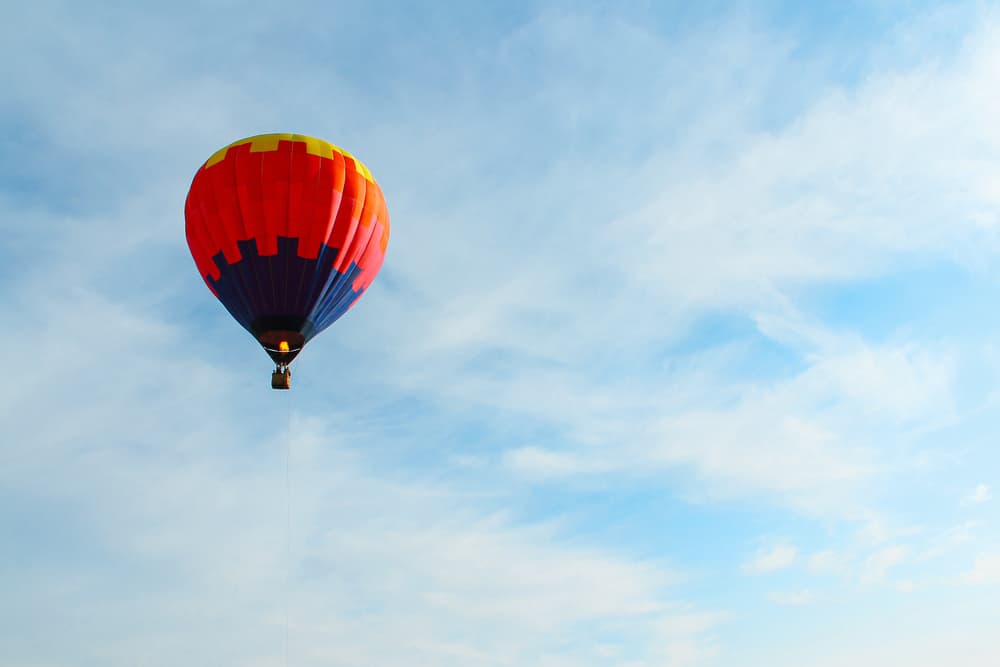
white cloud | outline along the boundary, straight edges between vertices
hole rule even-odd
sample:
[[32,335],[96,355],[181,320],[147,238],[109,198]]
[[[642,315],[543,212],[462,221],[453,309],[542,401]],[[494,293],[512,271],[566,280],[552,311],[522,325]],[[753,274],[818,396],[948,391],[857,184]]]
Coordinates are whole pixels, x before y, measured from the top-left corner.
[[977,538],[977,533],[981,531],[986,524],[981,519],[963,522],[944,530],[933,537],[925,551],[920,557],[924,560],[937,558],[967,547],[975,542]]
[[716,612],[701,612],[684,611],[668,615],[657,622],[657,635],[660,639],[660,647],[656,654],[659,664],[679,665],[683,666],[704,664],[718,655],[718,648],[709,634],[713,629],[731,619],[728,614]]
[[[364,442],[333,434],[326,422],[295,416],[291,431],[256,440],[230,432],[209,415],[220,405],[190,400],[187,413],[165,408],[189,397],[191,374],[160,387],[157,402],[142,407],[143,374],[169,378],[170,364],[156,363],[103,374],[121,395],[114,405],[144,421],[139,431],[128,421],[105,418],[89,399],[62,415],[73,426],[71,438],[55,423],[35,432],[30,460],[18,449],[20,463],[4,469],[5,490],[37,488],[32,480],[45,480],[47,502],[68,508],[87,529],[94,547],[110,554],[105,574],[80,565],[67,571],[42,566],[15,585],[5,586],[8,603],[29,608],[55,607],[91,615],[87,637],[61,633],[58,650],[85,657],[100,654],[105,664],[128,664],[144,642],[161,642],[155,665],[175,662],[181,646],[163,645],[164,637],[186,635],[184,652],[195,647],[224,665],[276,658],[282,649],[283,603],[287,599],[291,612],[292,657],[300,664],[354,663],[396,664],[407,656],[413,665],[453,659],[469,664],[516,662],[524,656],[564,651],[551,638],[574,636],[574,652],[621,638],[620,623],[631,627],[624,636],[636,652],[659,650],[661,620],[674,617],[676,604],[668,595],[678,576],[660,563],[638,561],[604,550],[566,543],[555,526],[522,523],[480,505],[483,501],[429,480],[393,481],[366,468]],[[292,443],[291,562],[286,555],[283,448],[286,437]],[[146,591],[140,599],[117,580],[132,578],[170,581],[169,591]],[[219,631],[251,638],[224,656],[213,642]],[[668,641],[700,646],[704,629],[686,635],[678,628]],[[63,381],[83,383],[97,367],[91,360]],[[199,391],[216,396],[220,382],[212,388],[200,377]],[[142,336],[147,354],[158,357],[158,346]],[[75,582],[74,571],[85,573],[86,583]]]
[[973,568],[962,575],[962,581],[969,585],[989,585],[1000,584],[1000,554],[990,553],[992,554],[982,554],[976,558]]
[[887,576],[890,570],[896,567],[910,556],[910,548],[903,545],[894,544],[883,548],[868,557],[861,566],[860,578],[863,583],[878,583],[883,581]]
[[775,591],[767,593],[767,599],[779,605],[790,606],[801,606],[811,604],[815,601],[815,595],[811,592],[807,590],[801,590],[797,591]]
[[798,556],[798,550],[795,546],[782,543],[769,549],[760,551],[743,565],[743,571],[749,574],[756,575],[766,574],[787,568],[794,564]]
[[[18,507],[47,537],[72,543],[73,563],[40,563],[4,586],[33,627],[82,628],[57,638],[76,661],[131,665],[155,643],[165,664],[198,648],[210,664],[278,664],[285,591],[292,602],[294,654],[307,664],[592,664],[596,655],[623,664],[699,664],[717,656],[713,632],[723,616],[675,601],[677,575],[667,564],[630,557],[627,543],[604,548],[502,510],[523,499],[493,467],[549,484],[576,475],[641,476],[664,490],[658,501],[760,499],[823,519],[864,521],[874,544],[890,544],[861,563],[861,580],[881,581],[909,557],[893,521],[875,510],[903,486],[911,439],[961,416],[955,394],[966,349],[948,332],[929,343],[902,329],[875,341],[856,323],[809,317],[808,289],[885,276],[914,261],[989,268],[1000,242],[997,24],[984,21],[956,57],[863,75],[857,88],[813,86],[788,119],[762,126],[775,90],[804,86],[791,40],[732,21],[675,40],[636,20],[546,12],[437,57],[420,32],[381,54],[393,75],[356,82],[348,68],[331,68],[341,43],[319,20],[300,25],[253,6],[234,24],[224,12],[107,13],[53,5],[30,22],[26,3],[3,27],[8,100],[44,168],[0,197],[0,220],[6,221],[4,304],[11,324],[0,333],[3,366],[19,368],[25,339],[42,351],[17,383],[0,387],[0,414],[8,441],[0,483]],[[359,150],[385,185],[396,226],[384,274],[360,308],[302,356],[295,395],[292,581],[284,584],[282,414],[266,390],[266,362],[199,284],[183,248],[179,204],[191,171],[218,143],[276,125],[296,125]],[[686,350],[686,337],[709,314],[749,324],[733,341]],[[746,573],[777,572],[798,562],[798,548],[782,542],[747,561]],[[811,572],[845,573],[860,557],[840,545],[806,560]],[[993,559],[984,555],[964,578],[970,583],[993,582]],[[350,37],[359,16],[345,15],[329,29]],[[58,550],[25,541],[26,563]],[[238,655],[224,654],[223,635],[246,637]],[[773,364],[754,342],[780,349],[788,363]],[[266,48],[293,33],[296,48]],[[0,160],[21,178],[30,165]]]
[[985,503],[992,499],[992,494],[989,485],[982,483],[976,486],[963,500],[963,504],[968,505],[977,505]]
[[588,464],[572,454],[548,451],[537,447],[522,447],[507,452],[504,456],[505,464],[518,474],[534,478],[545,478],[579,474],[588,471]]
[[[887,72],[848,93],[839,89],[812,99],[795,121],[765,134],[748,129],[740,116],[686,121],[689,130],[652,153],[642,168],[579,156],[539,163],[528,182],[514,181],[501,197],[475,190],[475,199],[455,198],[432,215],[415,207],[416,195],[407,191],[407,213],[419,215],[400,229],[393,270],[407,289],[383,296],[378,316],[360,326],[389,342],[393,363],[386,365],[387,383],[435,398],[459,415],[474,410],[493,415],[500,429],[514,419],[558,430],[560,445],[511,443],[501,460],[511,471],[539,481],[579,475],[681,473],[684,496],[710,499],[761,496],[805,512],[849,518],[863,514],[873,480],[884,485],[909,434],[953,420],[957,353],[951,345],[900,338],[872,343],[848,328],[806,319],[794,294],[801,286],[878,276],[911,257],[961,255],[982,230],[965,219],[938,224],[955,210],[929,197],[937,178],[945,179],[948,195],[962,204],[972,195],[955,185],[957,177],[935,166],[940,151],[961,161],[950,135],[969,121],[928,91],[943,87],[973,94],[952,79],[987,77],[975,54],[965,54],[946,67]],[[673,63],[678,47],[625,20],[606,25],[552,12],[510,35],[504,56],[519,59],[527,47],[582,63],[568,78],[552,77],[553,86],[506,113],[563,113],[590,75],[623,86],[592,53],[578,53],[578,44],[618,40],[643,61]],[[766,381],[732,376],[732,365],[754,358],[726,352],[687,357],[657,353],[704,313],[723,311],[756,322],[758,334],[788,350],[799,366]],[[754,104],[758,93],[738,62],[717,59],[704,76],[727,82]],[[716,120],[731,122],[722,156],[700,157]],[[595,201],[607,182],[619,183],[626,206]],[[490,216],[512,198],[518,202],[517,215]],[[784,46],[768,46],[763,55],[781,66]],[[580,193],[565,197],[561,216],[552,211],[552,193]],[[489,143],[485,156],[503,157],[504,147]],[[448,298],[433,298],[440,285],[449,285]],[[753,35],[740,35],[759,57]],[[668,65],[651,76],[675,76]]]
[[848,558],[844,555],[831,550],[824,550],[810,555],[807,561],[807,568],[810,573],[818,575],[828,575],[843,574],[848,570],[849,564]]
[[[865,366],[877,365],[891,380],[874,391],[866,378],[849,385],[843,381],[843,368],[855,358],[849,355],[838,359],[820,357],[799,374],[767,388],[725,383],[722,379],[702,377],[711,364],[702,366],[697,373],[679,369],[667,385],[647,391],[638,387],[608,390],[575,383],[558,373],[533,376],[523,390],[514,390],[504,381],[488,382],[480,389],[491,396],[490,405],[563,424],[583,447],[554,451],[538,446],[518,448],[506,454],[505,462],[515,471],[540,480],[574,475],[686,467],[698,477],[698,495],[711,497],[761,493],[775,495],[794,507],[811,512],[851,517],[864,515],[858,490],[881,471],[872,433],[885,428],[885,417],[897,414],[900,426],[917,419],[946,420],[951,364],[939,358],[930,363],[893,348],[878,349],[853,344]],[[825,346],[837,349],[837,337],[827,332]],[[910,399],[879,399],[884,395],[909,393]],[[701,394],[715,383],[716,397]],[[655,416],[660,411],[677,412],[676,416]],[[679,412],[670,406],[688,404]]]
[[[77,615],[88,615],[87,632],[60,631],[38,660],[92,659],[108,665],[129,664],[152,642],[160,647],[150,665],[175,663],[178,656],[195,649],[217,664],[273,664],[283,650],[284,603],[290,607],[292,655],[299,664],[437,664],[450,660],[470,665],[523,662],[526,656],[545,656],[543,663],[589,664],[600,647],[625,644],[637,664],[649,664],[667,651],[694,666],[711,654],[712,634],[704,624],[685,632],[671,589],[681,578],[667,565],[568,540],[555,525],[520,520],[498,508],[503,502],[455,480],[377,467],[372,442],[392,443],[390,422],[369,419],[371,411],[346,399],[350,388],[325,387],[320,413],[303,393],[280,395],[266,389],[266,363],[250,343],[217,350],[183,320],[169,322],[148,308],[102,294],[94,273],[42,263],[24,277],[23,287],[46,278],[68,287],[38,301],[30,290],[8,302],[13,325],[0,332],[0,360],[12,367],[20,363],[17,341],[28,340],[45,349],[21,384],[0,388],[0,411],[10,440],[0,472],[0,488],[24,501],[17,510],[27,517],[53,510],[62,518],[40,528],[49,539],[72,542],[79,531],[87,541],[66,546],[69,563],[42,563],[4,584],[6,600],[23,611],[14,634],[28,638],[35,627],[77,627]],[[291,443],[291,558],[285,548],[284,445]],[[25,638],[2,650],[6,661],[31,652]],[[216,641],[220,633],[244,637],[238,647]],[[572,636],[572,651],[558,642]],[[94,563],[79,555],[99,553]],[[31,542],[15,546],[31,553]]]

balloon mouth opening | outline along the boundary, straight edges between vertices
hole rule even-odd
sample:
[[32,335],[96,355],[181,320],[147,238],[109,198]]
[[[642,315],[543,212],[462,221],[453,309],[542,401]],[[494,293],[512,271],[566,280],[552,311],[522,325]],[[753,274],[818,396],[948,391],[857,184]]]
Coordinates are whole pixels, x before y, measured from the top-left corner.
[[287,366],[298,355],[305,343],[305,338],[300,332],[289,330],[278,329],[261,332],[257,337],[260,344],[276,364],[280,366]]

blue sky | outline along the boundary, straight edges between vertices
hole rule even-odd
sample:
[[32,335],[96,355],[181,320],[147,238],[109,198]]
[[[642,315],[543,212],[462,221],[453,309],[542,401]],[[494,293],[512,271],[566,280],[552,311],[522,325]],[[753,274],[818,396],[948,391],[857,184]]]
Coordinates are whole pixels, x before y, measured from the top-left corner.
[[[6,8],[0,27],[0,294],[5,385],[0,390],[0,663],[22,667],[207,664],[263,667],[286,664],[294,665],[628,667],[995,664],[1000,565],[998,420],[1000,252],[1000,15],[981,3],[568,3],[176,3],[154,7],[36,1]],[[313,134],[344,147],[366,161],[385,191],[394,227],[385,266],[363,301],[298,357],[292,393],[268,390],[269,360],[203,287],[183,239],[183,200],[195,170],[215,149],[241,137],[274,130]]]

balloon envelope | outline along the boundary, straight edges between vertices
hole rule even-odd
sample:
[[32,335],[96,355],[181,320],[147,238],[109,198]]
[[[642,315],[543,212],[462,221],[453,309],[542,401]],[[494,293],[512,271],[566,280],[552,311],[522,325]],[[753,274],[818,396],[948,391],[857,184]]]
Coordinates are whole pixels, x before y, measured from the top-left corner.
[[289,364],[307,342],[343,315],[371,284],[382,264],[389,237],[389,218],[383,194],[367,168],[349,153],[320,139],[294,134],[266,134],[239,140],[213,154],[195,174],[185,205],[186,236],[194,261],[206,284],[237,321],[256,338],[277,364]]

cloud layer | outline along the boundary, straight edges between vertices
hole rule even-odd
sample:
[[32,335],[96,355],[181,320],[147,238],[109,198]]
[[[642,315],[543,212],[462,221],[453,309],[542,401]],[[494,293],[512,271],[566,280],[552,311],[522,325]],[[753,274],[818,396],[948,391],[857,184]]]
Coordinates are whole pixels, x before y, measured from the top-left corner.
[[[996,283],[1000,56],[997,21],[979,9],[924,10],[890,21],[875,9],[830,23],[819,8],[801,18],[755,7],[716,15],[651,8],[611,11],[552,4],[443,9],[316,3],[275,15],[265,6],[158,9],[39,3],[11,9],[0,31],[3,143],[0,160],[1,359],[11,378],[0,390],[0,531],[14,537],[0,556],[0,618],[14,639],[0,646],[0,662],[21,665],[283,664],[286,643],[295,664],[540,665],[881,664],[935,659],[973,665],[998,651],[987,623],[997,581],[996,481]],[[183,246],[182,203],[191,174],[208,153],[237,137],[282,128],[325,136],[363,157],[386,191],[394,226],[385,268],[361,304],[301,355],[291,396],[267,394],[267,361],[204,289]]]

